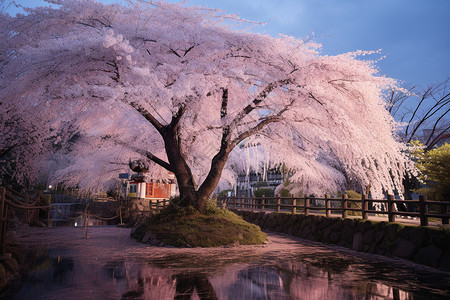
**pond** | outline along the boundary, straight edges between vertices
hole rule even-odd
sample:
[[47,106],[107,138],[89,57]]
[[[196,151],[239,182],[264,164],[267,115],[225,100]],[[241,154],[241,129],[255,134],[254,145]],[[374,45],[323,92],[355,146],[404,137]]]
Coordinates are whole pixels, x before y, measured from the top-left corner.
[[176,248],[154,247],[139,243],[129,237],[130,229],[106,226],[89,228],[88,238],[85,238],[85,231],[76,227],[40,228],[22,228],[16,231],[17,238],[27,251],[25,262],[28,270],[1,299],[234,299],[446,299],[450,298],[450,274],[407,262],[359,253],[337,247],[331,247],[269,232],[269,241],[267,245],[208,248]]

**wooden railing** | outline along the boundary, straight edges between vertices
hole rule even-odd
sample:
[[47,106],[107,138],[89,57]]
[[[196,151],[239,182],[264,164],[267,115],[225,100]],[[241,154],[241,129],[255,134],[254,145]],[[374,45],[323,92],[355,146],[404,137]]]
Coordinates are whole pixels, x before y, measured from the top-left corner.
[[[359,199],[349,199],[345,193],[341,198],[332,198],[328,195],[322,197],[223,197],[219,197],[217,205],[220,207],[225,207],[229,209],[258,211],[262,211],[302,213],[308,215],[313,211],[317,213],[324,213],[326,217],[336,216],[336,212],[342,218],[347,218],[350,212],[356,212],[361,215],[361,219],[369,219],[369,214],[388,215],[388,222],[395,222],[397,216],[406,216],[420,218],[420,226],[428,226],[429,222],[428,218],[434,218],[441,219],[443,224],[449,224],[450,214],[449,210],[450,206],[450,202],[434,201],[427,200],[427,197],[421,195],[418,200],[405,200],[395,199],[393,195],[387,195],[387,199],[369,199],[364,195]],[[400,204],[404,204],[406,208],[413,206],[415,211],[400,211],[395,208]],[[385,210],[374,208],[376,203],[384,204]],[[357,203],[359,207],[355,207],[350,203]],[[373,205],[369,210],[369,204]]]
[[10,188],[0,187],[0,255],[5,253],[6,243],[6,233],[8,218],[8,210],[11,208],[25,210],[24,217],[24,221],[27,223],[41,223],[39,216],[40,209],[47,212],[47,226],[50,226],[50,206],[41,204],[42,194],[40,191],[35,195],[28,195],[17,192]]
[[170,200],[168,199],[157,199],[156,201],[152,201],[149,206],[149,212],[153,214],[156,213],[158,213],[163,209],[168,207],[170,203]]
[[[133,210],[134,213],[149,214],[155,214],[168,207],[170,203],[170,200],[165,198],[158,198],[156,199],[148,199],[149,203],[148,207],[144,207],[147,209],[141,210]],[[137,198],[134,197],[128,197],[127,200],[128,206],[131,211],[132,206],[132,202]]]

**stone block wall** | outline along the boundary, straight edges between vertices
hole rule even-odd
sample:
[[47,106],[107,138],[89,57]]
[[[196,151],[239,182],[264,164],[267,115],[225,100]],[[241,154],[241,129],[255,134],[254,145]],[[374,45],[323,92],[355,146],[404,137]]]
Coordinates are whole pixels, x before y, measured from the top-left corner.
[[16,259],[16,258],[6,255],[4,255],[0,257],[0,291],[1,291],[9,284],[11,279],[12,279],[18,274],[19,270],[19,265]]
[[356,250],[356,251],[406,259],[446,271],[450,271],[450,230],[436,228],[412,226],[404,226],[397,223],[379,222],[357,219],[328,218],[321,216],[281,213],[272,213],[241,211],[234,211],[244,219],[265,229],[287,234],[309,240],[321,242],[327,244],[334,244]]
[[131,201],[132,210],[141,212],[142,211],[148,211],[150,208],[149,203],[149,199],[141,198],[132,198]]

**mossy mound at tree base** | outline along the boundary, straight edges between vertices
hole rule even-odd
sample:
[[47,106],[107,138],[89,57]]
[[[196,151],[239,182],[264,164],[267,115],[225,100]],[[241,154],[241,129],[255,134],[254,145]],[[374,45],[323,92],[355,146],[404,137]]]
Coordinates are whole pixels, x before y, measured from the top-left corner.
[[205,213],[201,213],[193,208],[182,208],[171,206],[160,213],[147,218],[136,225],[132,231],[131,236],[139,241],[156,245],[161,245],[179,247],[213,247],[230,245],[234,244],[247,245],[262,244],[268,239],[258,226],[247,222],[234,213],[224,209],[220,209],[213,207],[208,208]]

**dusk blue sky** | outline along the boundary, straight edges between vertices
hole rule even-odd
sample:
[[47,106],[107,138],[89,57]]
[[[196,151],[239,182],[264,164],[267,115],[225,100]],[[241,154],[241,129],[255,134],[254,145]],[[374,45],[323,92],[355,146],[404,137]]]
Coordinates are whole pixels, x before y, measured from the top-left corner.
[[[323,46],[322,53],[332,55],[358,50],[375,50],[382,49],[382,56],[387,56],[378,64],[381,74],[398,79],[406,83],[423,86],[442,81],[450,76],[450,0],[250,0],[193,0],[185,5],[198,5],[221,9],[231,14],[237,14],[242,18],[267,24],[253,27],[252,31],[269,34],[275,36],[281,33],[301,38],[314,35]],[[18,2],[35,6],[43,2],[40,0],[18,0]],[[103,3],[122,2],[118,0],[103,0]],[[175,0],[168,2],[181,2]]]

